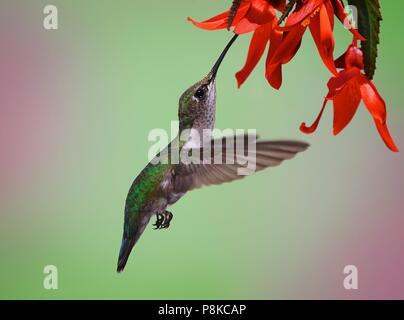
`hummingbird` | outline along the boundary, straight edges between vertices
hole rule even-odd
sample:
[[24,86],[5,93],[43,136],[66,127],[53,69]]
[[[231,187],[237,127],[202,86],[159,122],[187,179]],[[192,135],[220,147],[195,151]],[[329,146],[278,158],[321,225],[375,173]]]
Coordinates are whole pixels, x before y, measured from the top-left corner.
[[[174,214],[166,209],[175,203],[189,191],[205,186],[221,184],[243,178],[246,175],[240,175],[238,170],[244,165],[232,161],[216,164],[201,162],[197,164],[170,161],[166,162],[156,162],[152,160],[141,172],[136,178],[130,188],[125,202],[123,235],[117,267],[117,272],[123,271],[133,248],[153,216],[156,216],[155,229],[165,229],[169,227]],[[236,34],[229,42],[208,74],[202,79],[187,89],[180,97],[178,111],[180,140],[176,143],[172,142],[156,157],[164,153],[170,155],[176,149],[180,151],[196,150],[205,155],[205,151],[215,156],[217,138],[213,139],[206,133],[214,128],[216,107],[216,77],[218,69],[230,47],[236,39]],[[278,165],[284,160],[293,158],[296,154],[307,149],[309,145],[305,142],[295,141],[276,141],[254,140],[249,136],[238,136],[221,138],[220,154],[224,157],[229,144],[225,143],[231,138],[235,146],[237,141],[241,141],[250,146],[254,145],[252,155],[241,154],[245,158],[251,157],[256,165],[256,171]],[[209,142],[201,144],[200,140]]]

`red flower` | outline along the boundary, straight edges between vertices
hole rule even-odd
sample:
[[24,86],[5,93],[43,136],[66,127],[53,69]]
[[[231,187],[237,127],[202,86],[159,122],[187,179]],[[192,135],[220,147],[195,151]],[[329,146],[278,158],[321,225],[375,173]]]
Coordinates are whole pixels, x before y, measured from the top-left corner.
[[[281,43],[275,52],[268,57],[269,68],[273,70],[279,69],[281,65],[289,62],[294,56],[298,50],[301,44],[302,38],[307,28],[309,28],[320,55],[326,67],[335,75],[337,74],[333,56],[334,48],[334,39],[333,35],[334,23],[334,14],[338,17],[340,21],[346,25],[357,39],[365,40],[350,23],[348,17],[340,0],[303,0],[297,4],[296,10],[287,18],[285,26],[278,28],[284,32]],[[279,76],[279,72],[275,76]],[[277,82],[281,82],[280,78]]]
[[[269,42],[270,46],[267,56],[265,75],[270,85],[279,90],[282,83],[282,65],[288,63],[295,55],[300,46],[304,32],[309,28],[314,39],[321,57],[328,69],[335,75],[337,74],[333,56],[334,46],[333,30],[334,26],[334,13],[344,24],[348,23],[349,28],[359,39],[363,39],[351,25],[340,0],[302,0],[298,1],[295,11],[288,17],[284,27],[277,27],[278,21],[275,9],[282,12],[285,8],[286,0],[242,0],[231,24],[234,29],[234,33],[239,34],[254,32],[249,48],[247,59],[245,65],[236,75],[239,87],[246,80],[264,54],[266,48]],[[188,18],[193,24],[203,29],[210,30],[226,29],[231,11],[229,10],[203,22],[197,22]]]
[[[269,53],[275,52],[276,45],[280,43],[282,32],[274,29],[277,25],[278,21],[275,8],[279,10],[283,10],[286,4],[285,0],[268,1],[264,0],[250,0],[242,2],[230,26],[234,27],[234,33],[241,34],[253,32],[245,65],[236,75],[239,88],[253,70],[263,55],[268,43],[271,42],[271,46]],[[187,18],[195,25],[203,29],[210,30],[226,29],[230,13],[229,10],[203,22],[197,22],[190,18]],[[274,77],[273,81],[269,76],[278,70],[272,71],[268,64],[266,76],[271,85],[279,88],[280,84],[276,82],[279,77]]]
[[[238,34],[242,34],[254,31],[261,26],[270,23],[276,16],[274,6],[265,0],[243,0],[241,3],[231,24],[231,27],[234,27],[234,33]],[[218,30],[227,28],[228,20],[232,10],[228,10],[203,22],[197,22],[191,18],[187,18],[196,26],[206,30]],[[282,7],[278,2],[277,7],[280,8]],[[285,3],[285,0],[282,1]]]
[[302,123],[300,129],[305,133],[311,133],[315,131],[320,120],[328,100],[333,100],[334,114],[333,126],[335,135],[342,131],[349,123],[353,117],[362,99],[373,118],[380,135],[387,146],[393,151],[399,152],[391,137],[386,124],[386,107],[385,102],[374,85],[361,71],[364,67],[363,60],[363,53],[356,45],[356,39],[354,42],[343,56],[345,61],[341,59],[337,59],[337,66],[344,66],[344,70],[340,72],[335,76],[331,78],[328,84],[329,91],[326,97],[322,108],[315,122],[309,127]]

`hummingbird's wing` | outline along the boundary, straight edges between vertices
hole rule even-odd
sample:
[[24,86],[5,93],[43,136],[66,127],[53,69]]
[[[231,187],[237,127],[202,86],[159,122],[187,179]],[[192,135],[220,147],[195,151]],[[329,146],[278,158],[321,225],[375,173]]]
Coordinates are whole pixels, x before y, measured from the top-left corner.
[[293,158],[296,154],[307,149],[309,144],[298,141],[270,141],[251,139],[252,136],[234,136],[221,139],[213,139],[210,146],[205,146],[200,149],[192,149],[193,156],[192,159],[195,159],[195,154],[199,155],[200,164],[194,162],[187,164],[181,163],[175,166],[173,179],[174,185],[174,189],[179,192],[186,192],[203,186],[216,185],[240,179],[269,167],[277,166],[285,160]]

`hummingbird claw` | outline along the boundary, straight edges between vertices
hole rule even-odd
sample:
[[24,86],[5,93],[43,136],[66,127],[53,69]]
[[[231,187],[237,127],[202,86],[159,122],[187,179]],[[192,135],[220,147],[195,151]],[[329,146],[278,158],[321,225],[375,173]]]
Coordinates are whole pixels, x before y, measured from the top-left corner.
[[159,213],[158,215],[157,213],[157,219],[155,223],[152,225],[155,227],[154,230],[160,229],[162,225],[163,224],[165,219],[164,220],[164,215]]
[[160,227],[163,229],[167,229],[170,225],[170,223],[173,217],[173,214],[171,212],[167,211],[165,211],[164,218],[165,218],[162,226]]
[[163,212],[165,213],[161,213],[157,214],[157,219],[153,226],[155,226],[154,230],[163,229],[164,229],[168,228],[173,217],[172,213],[168,211]]

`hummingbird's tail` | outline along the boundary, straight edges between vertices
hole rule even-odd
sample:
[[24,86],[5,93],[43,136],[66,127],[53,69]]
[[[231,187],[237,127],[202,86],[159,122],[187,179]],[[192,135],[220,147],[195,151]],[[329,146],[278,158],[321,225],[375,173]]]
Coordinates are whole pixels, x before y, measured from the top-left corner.
[[130,230],[128,233],[127,230],[128,230],[126,224],[125,227],[121,247],[120,249],[118,262],[117,267],[117,272],[121,272],[123,271],[128,260],[130,254],[134,246],[144,231],[150,219],[150,215],[144,214],[139,214],[136,225],[134,226],[135,230]]
[[124,269],[128,259],[131,251],[134,245],[134,242],[129,239],[125,239],[125,237],[122,241],[121,247],[119,255],[118,263],[117,268],[117,272],[121,273]]

